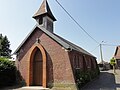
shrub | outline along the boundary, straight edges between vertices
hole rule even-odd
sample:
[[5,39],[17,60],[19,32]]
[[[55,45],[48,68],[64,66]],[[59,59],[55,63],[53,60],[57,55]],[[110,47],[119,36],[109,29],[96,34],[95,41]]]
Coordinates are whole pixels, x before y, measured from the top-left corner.
[[75,71],[75,75],[76,81],[78,88],[80,88],[90,81],[96,77],[100,74],[98,66],[96,69],[89,70],[83,71],[85,70],[76,69]]
[[2,57],[0,57],[0,88],[2,86],[6,86],[13,85],[16,81],[16,68],[13,62],[11,61],[9,61],[9,59]]
[[84,71],[79,69],[78,70],[77,69],[75,73],[76,81],[78,88],[80,88],[85,85],[85,83],[89,82],[90,80],[90,73],[88,71]]

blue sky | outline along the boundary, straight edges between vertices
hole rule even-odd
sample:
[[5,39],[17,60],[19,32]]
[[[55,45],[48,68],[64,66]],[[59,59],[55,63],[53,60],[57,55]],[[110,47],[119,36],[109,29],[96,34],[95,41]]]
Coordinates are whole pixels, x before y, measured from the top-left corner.
[[[89,34],[99,42],[104,41],[107,43],[105,44],[111,44],[118,45],[120,44],[120,40],[119,36],[120,32],[120,4],[120,0],[68,0],[58,0],[64,7]],[[11,44],[11,48],[14,52],[15,50],[19,45],[22,41],[32,29],[36,23],[36,22],[32,17],[36,11],[37,11],[42,1],[43,0],[0,0],[0,33],[7,36],[9,39]],[[68,40],[78,45],[86,50],[90,52],[97,57],[97,60],[99,63],[100,59],[99,47],[98,46],[95,50],[95,47],[99,45],[96,43],[83,32],[71,19],[55,1],[56,0],[48,0],[51,9],[53,13],[57,20],[54,25],[54,32]],[[103,57],[105,61],[109,61],[110,59],[114,54],[116,46],[103,46]]]

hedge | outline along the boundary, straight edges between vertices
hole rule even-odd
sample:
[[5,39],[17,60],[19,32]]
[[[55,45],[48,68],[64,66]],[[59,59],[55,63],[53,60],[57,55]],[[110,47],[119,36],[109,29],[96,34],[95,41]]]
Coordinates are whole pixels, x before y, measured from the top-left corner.
[[75,72],[75,77],[77,85],[79,89],[85,85],[85,84],[89,82],[93,79],[97,77],[100,73],[98,66],[97,67],[97,68],[91,70],[87,70],[83,71],[85,70],[76,69]]
[[11,61],[10,62],[8,58],[0,57],[0,87],[8,86],[13,85],[16,81],[16,68],[14,62]]

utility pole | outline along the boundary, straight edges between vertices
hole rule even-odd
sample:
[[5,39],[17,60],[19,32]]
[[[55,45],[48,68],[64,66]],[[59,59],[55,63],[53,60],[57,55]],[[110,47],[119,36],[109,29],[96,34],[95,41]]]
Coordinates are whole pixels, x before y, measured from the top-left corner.
[[103,60],[103,56],[102,49],[102,45],[105,45],[101,43],[107,43],[103,41],[100,43],[100,51],[101,63],[103,64],[104,63]]
[[103,65],[103,60],[102,49],[102,44],[100,44],[100,50],[101,62]]

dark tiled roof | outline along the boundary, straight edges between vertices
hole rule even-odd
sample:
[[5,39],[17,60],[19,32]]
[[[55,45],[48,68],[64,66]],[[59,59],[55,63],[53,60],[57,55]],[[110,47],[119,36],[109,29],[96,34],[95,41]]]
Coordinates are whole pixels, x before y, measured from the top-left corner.
[[56,21],[56,20],[52,13],[48,4],[47,0],[44,0],[40,7],[33,17],[33,18],[37,18],[38,17],[46,14],[50,17],[55,21]]
[[57,35],[56,36],[58,37],[63,41],[69,44],[72,48],[73,49],[79,52],[81,52],[88,55],[93,56],[93,55],[88,52],[80,47],[76,45],[65,39]]
[[85,50],[78,46],[72,43],[67,40],[66,40],[63,38],[59,36],[54,33],[52,33],[47,30],[39,25],[38,26],[36,25],[35,27],[28,35],[20,45],[16,50],[14,53],[15,54],[16,54],[25,42],[35,29],[35,28],[39,28],[41,30],[51,38],[63,47],[68,50],[75,50],[79,52],[83,53],[90,56],[94,57],[94,56]]

